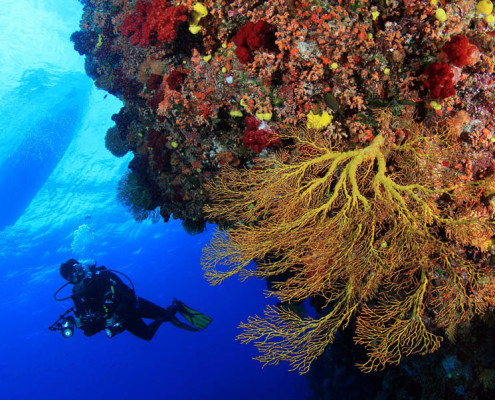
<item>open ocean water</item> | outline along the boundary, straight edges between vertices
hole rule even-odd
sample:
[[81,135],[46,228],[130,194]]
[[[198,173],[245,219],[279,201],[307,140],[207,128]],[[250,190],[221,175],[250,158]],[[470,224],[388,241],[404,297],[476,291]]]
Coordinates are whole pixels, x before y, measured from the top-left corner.
[[[199,262],[202,248],[209,240],[214,230],[212,225],[201,235],[192,236],[185,233],[179,221],[137,223],[116,200],[116,187],[131,158],[117,159],[106,150],[104,140],[106,130],[113,125],[110,116],[121,108],[119,100],[96,89],[84,71],[84,59],[75,52],[69,38],[77,30],[83,7],[77,0],[2,0],[0,19],[0,119],[2,126],[0,133],[0,313],[1,320],[0,363],[0,400],[48,399],[53,400],[117,399],[121,400],[156,399],[184,400],[189,399],[268,399],[303,400],[311,397],[305,378],[287,371],[288,365],[262,367],[251,358],[257,355],[255,347],[234,341],[238,324],[250,315],[260,314],[270,301],[263,296],[264,282],[252,280],[241,283],[234,279],[212,288],[203,277]],[[139,295],[164,307],[175,297],[213,317],[214,321],[204,332],[194,333],[181,330],[164,323],[152,341],[143,341],[125,332],[109,340],[103,332],[89,338],[78,330],[70,340],[47,329],[72,303],[54,301],[53,294],[64,282],[58,273],[59,263],[72,258],[96,260],[98,264],[121,271],[131,278]],[[68,287],[60,295],[70,295]]]

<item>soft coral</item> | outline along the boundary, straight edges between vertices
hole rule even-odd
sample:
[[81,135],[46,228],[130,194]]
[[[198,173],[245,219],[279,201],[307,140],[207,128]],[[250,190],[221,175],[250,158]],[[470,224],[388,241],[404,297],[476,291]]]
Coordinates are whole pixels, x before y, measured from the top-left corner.
[[436,99],[443,99],[455,95],[454,82],[454,72],[451,66],[446,63],[435,62],[427,67],[425,71],[427,78],[423,84],[425,88],[429,89],[431,98]]
[[477,47],[469,42],[468,37],[461,35],[456,35],[451,38],[448,42],[444,44],[442,50],[447,56],[450,62],[454,65],[461,68],[468,65],[473,65],[477,61],[477,57],[479,53]]
[[238,31],[233,40],[235,45],[237,46],[235,52],[240,62],[244,64],[252,60],[252,51],[253,51],[262,47],[271,47],[272,35],[275,30],[274,27],[263,20],[260,20],[255,23],[248,21]]
[[[243,143],[244,147],[252,149],[254,152],[259,153],[265,148],[270,146],[274,146],[280,144],[280,139],[277,134],[272,131],[268,128],[265,125],[261,126],[261,122],[255,117],[249,116],[245,118],[246,127],[247,128],[243,136]],[[258,129],[261,127],[263,129]]]
[[163,42],[170,43],[176,36],[176,31],[179,24],[187,19],[186,13],[188,9],[182,5],[175,7],[165,0],[155,0],[151,3],[142,0],[138,0],[135,5],[135,13],[128,15],[124,20],[120,28],[121,32],[124,36],[130,36],[130,40],[133,45],[139,44],[142,47],[148,47]]

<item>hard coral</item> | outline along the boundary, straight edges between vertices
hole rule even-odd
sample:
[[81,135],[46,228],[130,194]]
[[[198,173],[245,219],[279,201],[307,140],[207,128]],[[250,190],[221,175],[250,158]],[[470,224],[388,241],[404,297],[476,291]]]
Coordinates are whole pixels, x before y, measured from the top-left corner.
[[448,58],[451,63],[458,67],[462,67],[472,65],[477,62],[477,57],[479,53],[477,47],[469,42],[468,38],[463,35],[456,35],[451,38],[447,43],[445,43],[442,49]]
[[453,96],[455,95],[454,82],[454,72],[451,66],[446,63],[434,62],[436,63],[431,64],[426,68],[425,73],[428,77],[423,84],[424,87],[430,90],[430,96],[434,99],[442,99]]
[[128,15],[124,20],[120,28],[123,35],[130,37],[131,44],[135,45],[139,44],[142,47],[148,47],[162,42],[171,43],[175,38],[177,29],[179,24],[187,19],[186,13],[188,9],[184,6],[172,6],[167,0],[155,0],[151,3],[142,0],[138,0],[135,5],[135,13]]

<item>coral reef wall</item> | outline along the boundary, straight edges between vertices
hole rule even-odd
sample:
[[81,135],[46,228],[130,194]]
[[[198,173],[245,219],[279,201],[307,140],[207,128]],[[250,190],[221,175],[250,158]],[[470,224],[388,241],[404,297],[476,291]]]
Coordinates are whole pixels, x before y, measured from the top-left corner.
[[[124,104],[107,134],[106,145],[117,157],[132,151],[134,157],[119,187],[119,197],[137,218],[180,218],[190,233],[200,232],[208,220],[232,231],[219,235],[205,252],[204,264],[209,278],[216,283],[236,273],[264,277],[284,307],[268,310],[267,319],[255,318],[243,325],[246,331],[241,340],[258,342],[263,363],[287,362],[303,373],[325,352],[340,327],[356,329],[356,341],[368,351],[360,367],[369,372],[401,361],[404,355],[437,351],[445,337],[452,341],[458,331],[468,332],[470,321],[489,320],[495,301],[493,272],[494,156],[495,146],[494,101],[495,14],[490,0],[272,0],[268,1],[114,0],[85,0],[81,30],[71,36],[77,51],[86,57],[86,70],[97,86],[120,98]],[[492,359],[470,375],[473,390],[488,390],[495,366]],[[318,315],[313,325],[292,309],[308,298]],[[264,343],[265,336],[285,338],[280,346]],[[250,270],[253,259],[259,267]]]
[[[184,0],[86,0],[80,30],[71,36],[77,51],[86,56],[86,70],[97,86],[120,98],[126,104],[114,118],[119,135],[136,157],[130,168],[146,180],[155,196],[149,207],[159,207],[165,222],[171,216],[185,220],[203,220],[202,207],[207,200],[204,185],[224,165],[249,166],[254,156],[264,155],[281,145],[276,132],[283,126],[302,122],[319,126],[322,135],[346,141],[351,146],[366,145],[377,133],[370,109],[384,107],[399,113],[407,106],[415,107],[415,117],[431,124],[440,118],[450,118],[473,151],[488,153],[492,136],[494,30],[490,2],[459,1],[446,3],[441,1],[260,1],[207,1],[200,3]],[[458,171],[468,179],[490,167],[489,156],[476,160],[459,160]],[[392,129],[390,135],[401,135]]]

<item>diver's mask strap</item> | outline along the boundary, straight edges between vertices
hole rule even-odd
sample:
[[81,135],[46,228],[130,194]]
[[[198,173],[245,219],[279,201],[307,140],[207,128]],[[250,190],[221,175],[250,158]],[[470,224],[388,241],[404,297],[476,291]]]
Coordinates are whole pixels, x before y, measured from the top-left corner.
[[77,284],[81,282],[85,279],[87,278],[91,278],[92,275],[90,270],[85,265],[78,263],[79,264],[74,264],[73,268],[74,268],[73,272],[69,275],[69,282],[73,284]]

